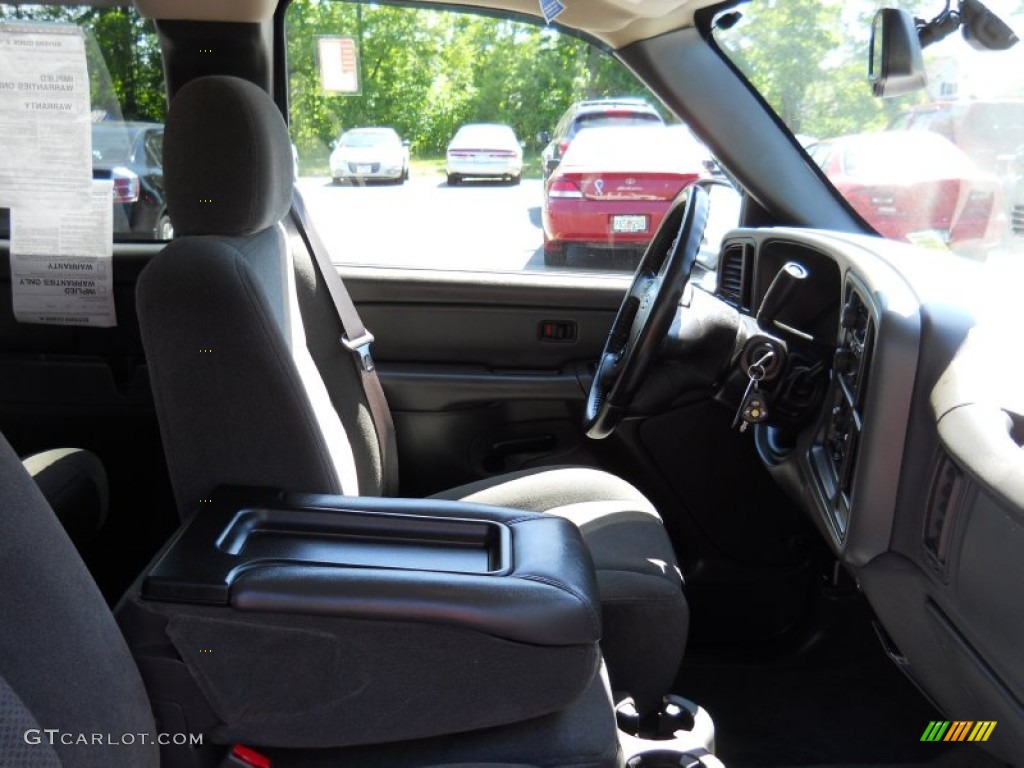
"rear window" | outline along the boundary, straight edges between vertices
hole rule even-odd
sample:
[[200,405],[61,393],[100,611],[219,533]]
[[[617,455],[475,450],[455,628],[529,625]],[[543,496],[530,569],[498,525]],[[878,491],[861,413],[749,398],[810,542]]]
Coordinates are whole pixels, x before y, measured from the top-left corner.
[[968,177],[979,173],[971,165],[968,159],[952,144],[937,134],[920,131],[911,131],[904,134],[871,134],[863,136],[861,141],[848,147],[844,159],[844,169],[850,175],[863,177],[888,178],[897,175],[908,180],[931,177],[945,173],[961,174]]
[[701,172],[703,159],[698,148],[681,133],[663,126],[645,127],[609,127],[581,132],[566,151],[562,164],[567,167],[601,161],[605,170],[612,171],[623,169],[671,172]]
[[502,126],[484,126],[467,126],[459,130],[456,135],[454,141],[459,142],[474,141],[488,143],[505,144],[516,141],[514,133],[510,128]]
[[972,136],[978,140],[988,142],[1003,150],[1014,151],[1024,147],[1024,102],[1019,103],[991,104],[980,103],[972,105],[967,111],[965,126]]
[[92,154],[95,161],[101,161],[105,163],[124,163],[129,161],[131,153],[130,135],[123,129],[94,126],[92,132]]
[[662,118],[655,114],[644,112],[602,112],[600,113],[583,113],[577,119],[577,130],[584,128],[607,126],[654,125],[663,123]]

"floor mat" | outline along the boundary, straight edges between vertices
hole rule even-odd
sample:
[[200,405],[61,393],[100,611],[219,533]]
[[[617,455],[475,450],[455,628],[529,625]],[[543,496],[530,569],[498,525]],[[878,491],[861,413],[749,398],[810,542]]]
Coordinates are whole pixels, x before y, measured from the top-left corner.
[[682,695],[705,706],[715,721],[717,754],[729,768],[767,768],[771,766],[827,767],[936,765],[951,768],[994,768],[1003,765],[972,745],[920,742],[929,721],[944,719],[885,655],[871,627],[869,614],[859,605],[839,609],[839,615],[808,649],[771,658],[752,658],[748,648],[743,660],[722,658],[722,654],[701,654],[684,662],[676,688]]

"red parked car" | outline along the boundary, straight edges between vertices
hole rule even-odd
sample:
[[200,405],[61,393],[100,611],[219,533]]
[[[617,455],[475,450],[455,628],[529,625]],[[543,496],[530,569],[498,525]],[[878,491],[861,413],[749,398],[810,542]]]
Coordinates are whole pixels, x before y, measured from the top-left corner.
[[544,262],[548,265],[578,264],[602,252],[626,252],[635,264],[658,228],[671,202],[680,191],[707,173],[700,145],[683,132],[662,126],[590,128],[579,133],[545,185],[542,217],[544,233]]
[[851,135],[823,141],[808,147],[809,154],[858,213],[882,235],[888,238],[916,242],[938,239],[946,243],[961,243],[965,241],[995,241],[1002,235],[1006,225],[1000,185],[996,177],[983,171],[960,149],[944,137],[929,131],[886,131]]

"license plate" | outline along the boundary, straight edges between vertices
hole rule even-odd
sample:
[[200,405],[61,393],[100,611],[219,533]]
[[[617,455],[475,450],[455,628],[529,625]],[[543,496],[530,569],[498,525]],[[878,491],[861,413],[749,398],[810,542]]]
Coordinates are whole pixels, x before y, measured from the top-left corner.
[[357,174],[368,174],[372,172],[372,165],[357,165],[356,170]]
[[612,217],[611,228],[613,233],[618,233],[622,234],[631,233],[643,233],[648,231],[648,217],[645,215],[616,215]]

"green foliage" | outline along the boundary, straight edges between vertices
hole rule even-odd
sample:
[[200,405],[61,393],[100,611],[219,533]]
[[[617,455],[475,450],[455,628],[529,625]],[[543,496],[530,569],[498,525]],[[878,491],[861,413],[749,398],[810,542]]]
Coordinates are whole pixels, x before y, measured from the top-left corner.
[[75,24],[86,30],[86,50],[92,90],[91,94],[94,111],[102,111],[114,118],[162,122],[166,111],[166,97],[160,51],[153,23],[127,8],[95,8],[87,6],[53,6],[0,4],[0,20],[40,21]]
[[872,96],[866,75],[871,15],[852,13],[849,5],[837,0],[762,0],[742,7],[743,21],[731,30],[718,33],[716,37],[781,118],[792,131],[821,138],[883,128],[891,116],[885,102]]
[[[374,124],[390,125],[412,141],[414,153],[426,155],[442,152],[459,125],[470,122],[501,122],[511,124],[519,137],[534,147],[537,133],[551,128],[571,102],[586,97],[645,93],[632,74],[612,57],[579,40],[549,28],[483,16],[322,0],[296,0],[287,12],[292,134],[301,153],[314,152],[348,128]],[[361,93],[355,96],[326,93],[321,89],[316,56],[316,38],[321,35],[354,37],[360,52]]]
[[[390,125],[412,141],[414,154],[425,156],[441,154],[459,126],[469,122],[500,122],[510,124],[529,149],[537,149],[536,134],[552,129],[564,110],[575,100],[604,96],[641,95],[647,92],[618,60],[587,43],[547,27],[469,14],[329,0],[295,0],[288,11],[287,22],[291,134],[303,158],[326,158],[326,146],[348,128],[369,125]],[[93,108],[115,118],[162,121],[167,108],[158,40],[152,23],[126,8],[104,8],[0,4],[0,18],[76,23],[87,31],[87,55],[91,75]],[[321,36],[353,37],[358,43],[361,92],[353,96],[323,91],[319,75],[317,40]]]

